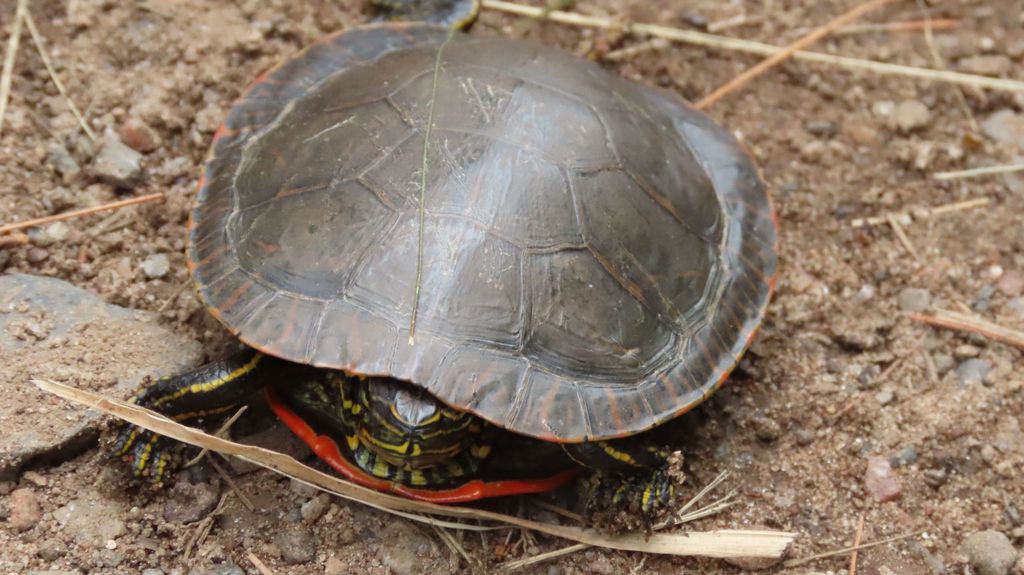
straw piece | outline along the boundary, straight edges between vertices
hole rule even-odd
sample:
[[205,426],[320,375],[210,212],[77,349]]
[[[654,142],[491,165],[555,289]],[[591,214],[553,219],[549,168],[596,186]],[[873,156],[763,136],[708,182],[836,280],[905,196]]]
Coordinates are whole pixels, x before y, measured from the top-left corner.
[[67,103],[72,113],[85,134],[93,142],[97,141],[94,133],[88,125],[74,102],[68,94],[53,66],[43,44],[42,37],[37,28],[30,12],[26,9],[24,16],[26,26],[28,29],[43,63],[48,73],[61,95]]
[[0,234],[4,234],[50,223],[72,219],[100,212],[114,210],[129,206],[160,200],[164,199],[164,194],[159,192],[147,195],[114,202],[94,207],[82,209],[11,224],[0,226]]
[[11,34],[9,38],[2,71],[0,75],[0,134],[2,131],[5,114],[8,103],[13,74],[13,69],[20,40],[22,23],[25,19],[27,7],[27,0],[19,0],[16,10]]
[[287,455],[258,447],[240,444],[212,436],[199,430],[183,426],[163,416],[129,403],[48,380],[31,380],[33,384],[43,390],[105,412],[159,434],[203,448],[207,448],[251,462],[344,498],[417,521],[460,529],[491,529],[464,522],[442,521],[422,514],[430,514],[456,518],[480,520],[515,526],[590,545],[622,550],[686,556],[695,555],[714,557],[781,557],[795,538],[795,533],[755,530],[718,530],[705,532],[657,533],[646,536],[642,533],[609,534],[571,526],[548,524],[485,510],[462,506],[447,506],[406,499],[368,489],[304,465]]
[[[543,9],[500,0],[483,0],[482,4],[485,8],[528,17],[545,19],[564,24],[607,29],[623,29],[636,34],[660,37],[679,42],[713,48],[770,56],[782,51],[780,47],[764,43],[651,24],[627,24],[608,18],[583,15],[571,12],[557,11],[547,12]],[[828,64],[852,70],[863,70],[882,75],[889,75],[1013,92],[1024,92],[1024,82],[1020,81],[894,64],[806,51],[799,51],[793,54],[794,59]]]
[[979,177],[1012,173],[1024,171],[1024,164],[1014,164],[1010,165],[991,166],[975,168],[965,170],[934,173],[932,177],[937,180],[942,181]]
[[933,326],[979,334],[993,340],[1001,342],[1024,350],[1024,332],[1017,331],[973,316],[947,310],[937,309],[930,315],[914,313],[909,316],[912,320],[928,324]]
[[694,107],[702,110],[709,107],[730,93],[739,89],[754,79],[788,59],[792,57],[794,53],[819,41],[828,35],[834,30],[894,0],[870,0],[843,14],[815,30],[751,68],[734,78],[697,102]]

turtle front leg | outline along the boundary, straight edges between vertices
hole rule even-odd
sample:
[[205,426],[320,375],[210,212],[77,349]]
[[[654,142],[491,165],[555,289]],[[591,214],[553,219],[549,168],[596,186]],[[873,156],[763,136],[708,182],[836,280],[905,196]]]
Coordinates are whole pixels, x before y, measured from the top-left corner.
[[666,450],[655,447],[642,435],[620,439],[561,445],[570,458],[581,465],[597,471],[601,476],[610,478],[612,482],[612,504],[619,507],[632,507],[639,511],[646,522],[660,508],[667,504],[674,495],[672,476],[669,469],[669,454]]
[[[241,403],[269,382],[268,376],[277,361],[254,350],[248,349],[228,358],[210,363],[184,373],[156,380],[146,386],[132,401],[138,405],[151,409],[179,422],[191,422],[225,413]],[[120,432],[113,448],[114,453],[130,461],[135,477],[148,477],[155,482],[161,482],[172,463],[170,449],[175,443],[170,439],[133,425],[126,425]]]

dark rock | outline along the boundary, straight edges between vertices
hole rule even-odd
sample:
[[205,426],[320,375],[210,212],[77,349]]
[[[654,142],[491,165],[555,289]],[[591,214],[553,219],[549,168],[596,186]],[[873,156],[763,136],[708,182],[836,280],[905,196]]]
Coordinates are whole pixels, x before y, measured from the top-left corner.
[[1007,575],[1017,559],[1017,552],[1008,538],[1001,532],[989,530],[973,533],[966,538],[962,545],[961,550],[966,556],[978,575]]
[[220,490],[209,483],[198,483],[194,484],[179,480],[170,491],[170,499],[165,503],[163,515],[164,519],[171,523],[189,523],[197,521],[207,516],[218,505]]
[[751,421],[755,436],[760,440],[767,443],[773,442],[777,440],[781,434],[781,428],[777,421],[769,417],[762,415],[753,417]]
[[315,560],[318,542],[312,531],[303,527],[293,527],[282,530],[275,536],[274,541],[280,550],[282,559],[286,564],[303,564]]
[[[25,466],[56,463],[73,456],[95,441],[102,415],[94,410],[66,404],[26,383],[33,377],[61,380],[77,379],[93,385],[105,393],[123,397],[129,394],[145,375],[164,375],[194,366],[201,358],[200,345],[159,325],[156,316],[107,304],[95,295],[60,280],[19,274],[0,275],[0,308],[8,312],[0,314],[0,353],[6,360],[0,363],[0,381],[14,382],[5,390],[5,401],[0,404],[0,421],[5,421],[5,430],[0,436],[0,481],[14,479]],[[114,355],[94,352],[96,341],[118,342],[118,353]],[[58,409],[46,417],[40,417],[37,408]],[[51,347],[60,341],[59,354]]]

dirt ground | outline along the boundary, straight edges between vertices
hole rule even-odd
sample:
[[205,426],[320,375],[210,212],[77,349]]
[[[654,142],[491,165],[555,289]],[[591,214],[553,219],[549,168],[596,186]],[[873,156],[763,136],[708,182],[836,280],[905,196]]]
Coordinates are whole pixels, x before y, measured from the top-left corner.
[[[1002,176],[938,182],[931,173],[1012,162],[1024,156],[1024,96],[789,61],[713,107],[709,113],[747,144],[769,184],[782,224],[779,288],[759,337],[732,381],[710,401],[665,432],[684,454],[692,490],[729,470],[727,486],[738,489],[738,505],[694,524],[693,529],[764,527],[798,532],[793,558],[849,546],[863,516],[863,542],[916,532],[918,537],[861,551],[857,573],[864,575],[965,573],[971,569],[962,543],[972,532],[1004,532],[1019,552],[1024,546],[1024,354],[980,337],[931,328],[908,318],[908,311],[938,308],[967,311],[1014,329],[1024,329],[1024,177]],[[229,341],[186,288],[185,222],[208,143],[235,96],[260,72],[326,33],[367,20],[355,2],[270,0],[145,0],[34,0],[31,10],[61,78],[98,136],[111,129],[143,154],[141,176],[121,190],[97,177],[96,151],[49,79],[27,33],[22,40],[0,143],[0,224],[162,191],[167,201],[72,221],[56,236],[34,231],[28,244],[0,248],[0,270],[56,277],[95,293],[108,303],[156,312],[165,327],[204,344],[208,358],[218,356]],[[93,445],[59,465],[39,467],[0,485],[0,574],[39,571],[94,573],[260,573],[253,556],[274,573],[456,573],[488,571],[500,562],[561,547],[564,541],[504,532],[459,535],[470,562],[451,551],[437,533],[358,505],[326,500],[271,474],[232,467],[237,487],[255,506],[249,511],[208,467],[182,475],[175,488],[159,492],[129,482],[123,469]],[[614,55],[643,41],[615,32],[595,32],[486,12],[472,34],[526,37],[600,59],[622,76],[698,99],[759,60],[755,57],[680,44]],[[721,34],[780,44],[854,5],[852,1],[595,0],[576,7],[578,11],[684,28],[748,19]],[[928,1],[933,16],[960,20],[956,29],[936,31],[934,46],[952,69],[1024,80],[1024,10],[1019,0]],[[525,568],[522,573],[735,573],[741,569],[723,562],[589,550]],[[829,40],[817,50],[922,67],[934,63],[922,32],[860,31]],[[988,206],[887,225],[854,227],[857,218],[943,205],[987,197]],[[215,501],[227,494],[217,515],[172,521],[175,502]],[[867,18],[872,22],[921,19],[918,4],[901,0]],[[94,541],[71,536],[65,527],[75,520],[119,523]],[[850,561],[845,555],[771,573],[844,572]],[[38,509],[34,520],[15,528],[27,491]],[[4,39],[10,31],[15,1],[0,2]],[[46,358],[36,356],[35,377],[55,377]],[[25,381],[0,381],[5,398]],[[526,504],[523,512],[551,520],[551,513]]]

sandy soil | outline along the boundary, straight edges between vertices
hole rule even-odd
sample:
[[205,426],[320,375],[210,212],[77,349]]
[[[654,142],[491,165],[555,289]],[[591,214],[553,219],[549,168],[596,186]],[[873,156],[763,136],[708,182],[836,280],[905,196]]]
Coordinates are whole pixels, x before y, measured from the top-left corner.
[[[1021,352],[979,337],[937,330],[909,320],[907,311],[929,307],[966,310],[1014,329],[1024,328],[1024,178],[994,177],[943,183],[930,178],[930,173],[1012,161],[1024,153],[1024,95],[964,88],[932,83],[790,62],[714,106],[710,115],[742,138],[762,168],[780,214],[782,229],[780,287],[760,336],[733,381],[704,406],[665,431],[684,453],[692,487],[730,470],[739,504],[695,525],[697,529],[761,526],[798,532],[793,557],[849,546],[862,516],[864,542],[912,532],[920,537],[861,552],[859,574],[961,573],[968,567],[961,544],[972,531],[1003,531],[1019,551],[1024,543],[1024,434],[1024,359]],[[57,277],[94,292],[109,303],[156,312],[165,327],[203,343],[209,358],[230,342],[185,288],[185,221],[206,147],[233,98],[260,72],[326,33],[367,19],[352,2],[157,0],[135,2],[38,0],[30,6],[61,77],[97,135],[111,129],[145,152],[140,180],[122,191],[96,177],[95,151],[52,84],[27,34],[22,42],[0,145],[0,224],[160,191],[167,201],[70,222],[57,240],[37,231],[29,244],[0,248],[0,269]],[[208,466],[182,475],[176,488],[159,493],[130,483],[116,463],[94,446],[67,462],[30,471],[0,487],[0,573],[46,570],[130,574],[157,567],[165,573],[258,573],[253,556],[275,573],[462,573],[488,570],[502,561],[559,547],[563,542],[502,532],[463,536],[470,563],[449,550],[437,534],[353,504],[326,500],[265,472],[235,469],[237,487],[254,505],[250,511]],[[757,2],[596,0],[579,10],[687,28],[747,15],[750,21],[722,34],[782,44],[854,3],[799,0]],[[953,69],[1024,79],[1024,13],[1018,0],[930,2],[934,16],[959,18],[958,28],[936,33],[935,46]],[[625,77],[697,99],[757,61],[755,57],[674,44],[604,63]],[[527,568],[524,573],[734,573],[738,568],[718,561],[670,558],[591,550]],[[529,37],[597,58],[639,42],[618,33],[571,29],[488,12],[472,33]],[[933,60],[920,32],[860,32],[828,41],[819,50],[926,67]],[[989,198],[987,207],[904,223],[905,242],[888,225],[853,227],[856,218],[974,199]],[[898,2],[869,18],[874,22],[920,19],[915,2]],[[839,571],[849,564],[845,555],[775,572]],[[205,508],[191,521],[173,513],[176,502]],[[52,362],[35,355],[37,377],[61,363],[57,347]],[[868,481],[868,460],[894,463]],[[15,2],[0,5],[6,36]],[[24,381],[2,381],[5,397]],[[153,255],[167,256],[170,268],[163,272]],[[526,505],[525,512],[547,518],[549,513]],[[216,515],[206,514],[227,493]]]

